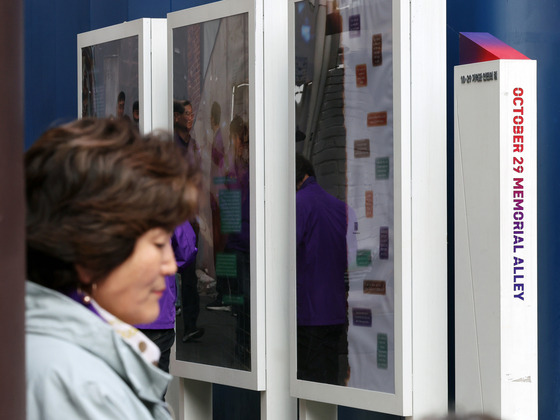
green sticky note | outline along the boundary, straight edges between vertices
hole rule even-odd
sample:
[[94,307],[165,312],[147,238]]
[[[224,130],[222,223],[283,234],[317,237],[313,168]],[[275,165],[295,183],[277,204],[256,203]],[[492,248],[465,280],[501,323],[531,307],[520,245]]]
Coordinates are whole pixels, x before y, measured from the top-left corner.
[[221,224],[221,233],[237,233],[241,232],[241,190],[220,190],[219,195],[220,218]]
[[216,262],[215,267],[217,276],[231,277],[236,278],[237,276],[237,258],[236,254],[224,253],[216,253]]
[[380,158],[376,158],[375,163],[376,180],[377,179],[383,180],[385,179],[389,179],[390,169],[389,157],[382,157]]
[[356,262],[357,266],[363,267],[370,266],[372,261],[371,254],[371,250],[365,249],[361,249],[363,250],[357,250],[356,258]]
[[234,184],[238,181],[236,180],[238,179],[227,176],[219,176],[213,178],[213,184],[215,185],[219,185],[223,184],[224,185],[229,185]]
[[244,296],[242,295],[224,295],[222,299],[222,302],[227,305],[240,305],[244,304]]
[[377,336],[377,368],[382,369],[388,369],[388,341],[387,334],[379,333]]

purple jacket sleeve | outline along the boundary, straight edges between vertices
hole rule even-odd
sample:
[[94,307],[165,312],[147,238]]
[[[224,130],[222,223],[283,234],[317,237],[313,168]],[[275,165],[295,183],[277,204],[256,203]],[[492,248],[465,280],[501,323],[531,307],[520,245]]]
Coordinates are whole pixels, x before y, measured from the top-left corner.
[[[178,271],[187,266],[195,261],[197,253],[196,242],[196,234],[188,221],[176,228],[172,236],[171,241],[177,263]],[[174,328],[175,320],[175,302],[177,293],[175,279],[175,275],[170,276],[166,276],[166,288],[162,297],[159,302],[160,308],[160,313],[157,319],[153,323],[136,325],[140,329],[167,329]]]
[[178,269],[178,271],[192,263],[195,259],[197,254],[196,239],[196,235],[190,223],[188,221],[176,228],[172,237],[172,244]]

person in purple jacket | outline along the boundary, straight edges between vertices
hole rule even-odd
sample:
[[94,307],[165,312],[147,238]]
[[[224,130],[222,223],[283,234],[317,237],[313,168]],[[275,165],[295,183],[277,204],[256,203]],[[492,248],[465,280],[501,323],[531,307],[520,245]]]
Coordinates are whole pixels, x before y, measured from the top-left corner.
[[[347,350],[341,349],[347,341],[347,285],[346,281],[347,263],[347,205],[326,192],[316,181],[314,170],[310,162],[298,153],[296,159],[296,190],[297,284],[297,359],[298,379],[333,384],[341,384],[339,377],[339,360],[347,355]],[[341,365],[342,371],[346,367]]]
[[[159,302],[160,308],[160,312],[158,317],[154,322],[147,324],[136,325],[142,332],[160,348],[161,354],[158,367],[166,372],[169,372],[170,351],[175,339],[175,319],[176,315],[175,302],[177,295],[175,276],[166,276],[166,288]],[[193,265],[197,254],[196,241],[196,235],[191,225],[188,221],[175,228],[171,241],[174,252],[178,273],[180,273],[188,267]]]

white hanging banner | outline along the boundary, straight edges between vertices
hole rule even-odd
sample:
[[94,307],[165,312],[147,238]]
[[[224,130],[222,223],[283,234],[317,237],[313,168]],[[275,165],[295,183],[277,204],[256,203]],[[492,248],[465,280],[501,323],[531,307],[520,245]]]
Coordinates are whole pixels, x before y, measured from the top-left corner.
[[349,2],[348,7],[340,7],[343,29],[341,36],[341,46],[344,51],[344,84],[347,172],[347,204],[356,212],[356,220],[353,227],[353,240],[356,246],[355,252],[349,252],[348,337],[348,359],[350,370],[347,386],[390,393],[395,393],[394,338],[394,189],[393,128],[393,70],[392,5],[390,1],[379,0],[365,3]]

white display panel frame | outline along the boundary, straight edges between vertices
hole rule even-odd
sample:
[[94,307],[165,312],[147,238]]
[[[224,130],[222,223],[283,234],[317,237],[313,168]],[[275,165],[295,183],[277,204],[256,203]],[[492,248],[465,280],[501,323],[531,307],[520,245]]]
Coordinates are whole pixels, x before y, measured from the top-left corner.
[[78,117],[82,118],[82,48],[89,47],[134,36],[138,36],[138,78],[139,84],[138,89],[139,111],[139,128],[141,133],[146,133],[158,129],[167,129],[168,120],[167,109],[167,34],[166,29],[167,23],[166,19],[154,19],[144,18],[83,33],[77,35]]
[[[410,97],[409,87],[410,81],[409,54],[409,13],[408,2],[392,1],[393,75],[393,116],[394,202],[394,365],[394,377],[395,393],[389,393],[299,380],[295,374],[296,358],[296,338],[293,332],[291,345],[292,367],[291,390],[293,395],[305,399],[401,415],[410,415],[412,411],[412,353],[411,266],[411,170],[409,162],[411,154],[410,131]],[[294,30],[294,6],[299,2],[292,0],[289,7],[290,19],[290,69],[295,69]],[[292,288],[290,315],[293,331],[297,331],[295,284]],[[290,84],[295,87],[295,74],[290,72]],[[291,132],[295,132],[296,127],[292,111]],[[293,254],[293,266],[297,265]]]
[[[173,98],[173,29],[246,13],[248,17],[248,24],[249,122],[249,140],[250,206],[251,224],[250,237],[251,307],[250,312],[251,334],[251,367],[250,371],[180,360],[176,358],[176,342],[172,349],[170,365],[170,371],[173,375],[190,379],[255,390],[264,390],[266,378],[264,366],[265,356],[265,290],[264,279],[265,275],[264,256],[264,153],[263,130],[263,67],[262,50],[255,47],[256,43],[263,42],[256,36],[257,28],[262,28],[262,19],[255,14],[255,0],[225,0],[172,13],[167,15],[168,63],[168,97]],[[168,120],[167,128],[173,132],[173,104],[171,99],[167,103]]]
[[[404,416],[442,415],[447,412],[447,263],[446,185],[445,60],[445,3],[427,6],[398,0],[392,0],[393,76],[394,237],[394,393],[389,393],[307,381],[297,379],[296,298],[295,272],[296,262],[295,250],[291,253],[293,275],[290,301],[291,329],[291,395],[302,399],[346,406]],[[294,7],[296,0],[290,0],[289,15],[290,40],[289,63],[290,87],[295,86],[295,70]],[[291,228],[295,245],[295,193],[291,207],[293,224]],[[293,108],[290,112],[290,133],[296,132],[295,118]],[[339,7],[351,5],[350,1],[339,1]],[[295,186],[295,176],[291,182]]]
[[538,419],[538,414],[537,227],[537,68],[535,60],[502,59],[456,66],[454,74],[455,116],[455,287],[456,409],[458,413],[482,412],[501,418],[516,420]]

